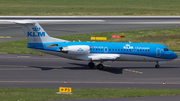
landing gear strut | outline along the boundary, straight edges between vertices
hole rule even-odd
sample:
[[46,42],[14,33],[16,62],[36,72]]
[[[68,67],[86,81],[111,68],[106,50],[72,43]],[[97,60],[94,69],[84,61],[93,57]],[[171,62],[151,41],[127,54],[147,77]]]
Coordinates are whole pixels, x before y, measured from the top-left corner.
[[103,64],[98,64],[97,67],[98,69],[103,70],[104,68]]
[[89,68],[94,68],[95,65],[92,61],[88,63]]
[[157,63],[155,66],[157,68],[159,68],[161,66],[158,64],[158,60]]

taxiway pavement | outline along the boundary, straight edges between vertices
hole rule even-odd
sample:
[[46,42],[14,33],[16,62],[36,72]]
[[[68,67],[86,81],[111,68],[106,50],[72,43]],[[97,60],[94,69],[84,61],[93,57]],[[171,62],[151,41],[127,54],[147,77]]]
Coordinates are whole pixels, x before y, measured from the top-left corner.
[[[73,17],[75,16],[69,17],[60,17],[56,16],[52,17],[35,17],[37,16],[31,17],[27,17],[29,16],[23,17],[6,17],[8,16],[4,17],[2,17],[4,16],[0,17],[0,20],[20,20],[24,19],[41,20],[103,20],[103,22],[58,22],[58,21],[50,23],[51,22],[46,22],[46,21],[42,24],[41,25],[50,36],[73,35],[71,34],[84,34],[88,33],[105,32],[120,31],[135,30],[153,29],[172,28],[179,28],[180,26],[180,18],[179,16],[175,17],[171,16],[167,17],[159,16],[150,17],[146,16],[144,17],[140,16],[128,17],[107,17],[92,17]],[[23,32],[19,25],[13,24],[4,24],[0,22],[0,31],[1,29],[0,38],[0,42],[5,42],[15,40],[26,39],[26,37]],[[77,40],[79,39],[74,39]]]
[[[125,62],[121,61],[121,62],[116,61],[112,63],[113,62],[105,62],[104,64],[106,68],[103,70],[93,69],[89,69],[87,65],[89,63],[86,61],[81,61],[71,60],[59,57],[49,55],[45,56],[33,55],[26,55],[8,54],[0,53],[0,87],[18,87],[41,88],[57,88],[61,86],[65,86],[75,88],[79,88],[83,89],[88,88],[123,88],[146,89],[180,89],[180,80],[179,76],[180,68],[180,58],[178,58],[165,64],[161,64],[161,68],[155,68],[155,63],[147,62]],[[68,83],[63,83],[66,81]]]

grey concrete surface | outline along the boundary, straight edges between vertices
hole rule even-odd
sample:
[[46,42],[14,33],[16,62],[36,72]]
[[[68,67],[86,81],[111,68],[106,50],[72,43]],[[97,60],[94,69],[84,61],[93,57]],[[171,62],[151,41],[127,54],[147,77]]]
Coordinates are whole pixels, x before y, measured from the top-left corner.
[[[48,56],[28,55],[24,55],[6,54],[0,53],[0,87],[19,87],[42,88],[57,88],[60,86],[66,86],[74,88],[83,88],[81,89],[88,88],[124,88],[147,89],[180,89],[180,80],[179,76],[180,68],[180,61],[179,63],[180,58],[165,64],[161,64],[161,68],[155,68],[155,63],[143,62],[106,62],[103,64],[107,67],[103,70],[94,69],[90,69],[87,67],[88,61],[81,61],[71,60],[54,56]],[[64,81],[68,82],[65,85]],[[167,84],[162,84],[165,82]]]
[[[101,32],[107,32],[118,31],[135,30],[152,29],[172,28],[179,28],[180,26],[180,25],[174,24],[139,24],[54,24],[50,25],[42,25],[42,26],[47,33],[51,36],[59,36],[64,35],[81,34],[92,33]],[[1,30],[0,36],[11,36],[11,38],[1,38],[0,42],[5,42],[10,41],[23,39],[27,39],[22,29],[17,25],[11,24],[13,25],[5,25],[1,24],[0,26],[0,30]],[[77,40],[79,39],[74,39]]]
[[[52,17],[40,17],[36,16],[32,17],[33,16],[19,17],[20,16],[15,17],[9,16],[10,17],[5,16],[1,16],[0,19],[1,20],[20,20],[24,19],[41,20],[102,20],[105,22],[66,22],[68,23],[63,22],[59,22],[55,24],[49,22],[41,24],[42,26],[45,30],[50,36],[59,36],[63,35],[80,34],[92,33],[99,32],[106,32],[117,31],[136,30],[152,29],[171,28],[179,28],[180,26],[180,17],[178,16],[175,17],[171,16],[156,16],[152,17],[150,16],[144,17],[140,16],[130,17],[132,16],[126,17],[121,16],[123,17],[118,16],[114,17],[103,17],[99,16],[95,17],[75,17],[77,16],[67,17],[68,16],[60,17],[56,16]],[[0,36],[11,36],[11,38],[1,38],[0,42],[5,42],[9,41],[22,39],[26,39],[26,36],[25,36],[23,31],[22,30],[18,25],[12,24],[0,24],[0,29],[1,31]]]

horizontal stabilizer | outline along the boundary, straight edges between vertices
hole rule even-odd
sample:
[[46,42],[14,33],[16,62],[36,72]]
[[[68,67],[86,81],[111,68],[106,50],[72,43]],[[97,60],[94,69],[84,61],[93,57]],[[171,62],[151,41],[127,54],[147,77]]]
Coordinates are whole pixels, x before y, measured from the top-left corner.
[[0,20],[0,24],[7,24],[11,23],[24,24],[32,24],[33,22],[37,22],[41,24],[49,24],[64,23],[100,23],[98,22],[102,23],[100,22],[106,22],[103,20]]
[[16,21],[10,21],[17,24],[35,24],[35,22],[30,20],[18,20]]

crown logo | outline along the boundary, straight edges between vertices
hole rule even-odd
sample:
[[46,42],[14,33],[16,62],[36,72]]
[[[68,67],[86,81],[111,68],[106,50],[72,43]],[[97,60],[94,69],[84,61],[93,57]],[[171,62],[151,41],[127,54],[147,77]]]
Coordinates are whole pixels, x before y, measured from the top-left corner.
[[37,26],[33,28],[32,27],[33,31],[40,31],[41,28],[40,27],[38,28]]
[[84,49],[80,48],[76,51],[84,51],[82,50]]

